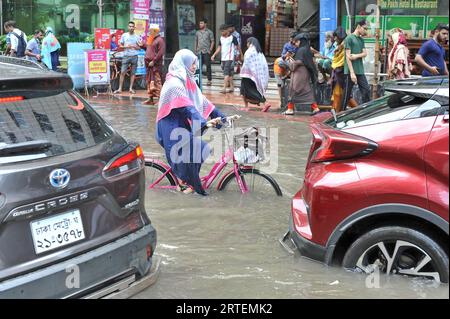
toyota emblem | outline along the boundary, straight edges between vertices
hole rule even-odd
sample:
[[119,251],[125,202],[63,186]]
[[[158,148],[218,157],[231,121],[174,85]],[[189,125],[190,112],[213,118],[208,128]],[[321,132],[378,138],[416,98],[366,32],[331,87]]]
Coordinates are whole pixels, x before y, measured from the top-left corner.
[[50,183],[53,187],[60,189],[65,188],[68,184],[70,180],[70,172],[65,169],[56,169],[51,172],[49,177]]

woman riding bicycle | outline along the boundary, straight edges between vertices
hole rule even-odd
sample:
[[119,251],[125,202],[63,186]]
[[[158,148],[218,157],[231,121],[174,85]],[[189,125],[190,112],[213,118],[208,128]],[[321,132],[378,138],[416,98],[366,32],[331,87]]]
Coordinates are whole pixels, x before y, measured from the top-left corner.
[[176,53],[168,69],[168,73],[160,95],[157,118],[156,139],[165,150],[165,154],[169,164],[177,177],[182,181],[179,186],[178,190],[187,193],[196,192],[202,195],[208,195],[203,188],[199,174],[202,164],[210,154],[209,146],[201,140],[201,136],[207,127],[220,127],[220,123],[225,119],[225,115],[221,112],[202,94],[195,81],[194,76],[198,62],[196,55],[189,50],[183,49]]

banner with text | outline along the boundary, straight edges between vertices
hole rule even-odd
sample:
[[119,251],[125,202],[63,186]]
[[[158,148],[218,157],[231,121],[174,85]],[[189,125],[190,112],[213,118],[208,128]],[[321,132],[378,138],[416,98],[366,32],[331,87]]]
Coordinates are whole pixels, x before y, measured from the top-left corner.
[[109,59],[109,54],[108,50],[99,49],[97,50],[89,50],[85,52],[85,80],[87,85],[104,85],[109,83],[110,74]]

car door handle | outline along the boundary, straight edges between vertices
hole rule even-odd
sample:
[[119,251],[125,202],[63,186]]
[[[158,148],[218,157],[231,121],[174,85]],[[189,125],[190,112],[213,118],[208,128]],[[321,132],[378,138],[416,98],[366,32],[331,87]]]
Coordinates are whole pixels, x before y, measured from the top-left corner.
[[443,122],[449,122],[449,114],[445,114],[443,117]]

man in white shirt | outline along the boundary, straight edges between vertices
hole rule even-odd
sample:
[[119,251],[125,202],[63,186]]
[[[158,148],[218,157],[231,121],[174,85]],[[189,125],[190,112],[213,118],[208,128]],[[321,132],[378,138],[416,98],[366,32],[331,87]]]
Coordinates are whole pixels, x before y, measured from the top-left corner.
[[10,56],[13,57],[24,58],[25,56],[25,52],[27,44],[26,35],[26,34],[16,27],[16,22],[14,21],[8,21],[4,23],[4,28],[7,33],[10,33],[11,48],[10,52]]
[[221,51],[221,58],[222,68],[224,76],[224,86],[222,91],[219,92],[224,93],[230,93],[234,92],[233,76],[234,62],[236,52],[236,48],[240,51],[238,40],[233,36],[230,33],[227,25],[222,25],[220,29],[221,31],[221,36],[219,44],[216,50],[212,56],[210,60],[214,60],[217,54]]

